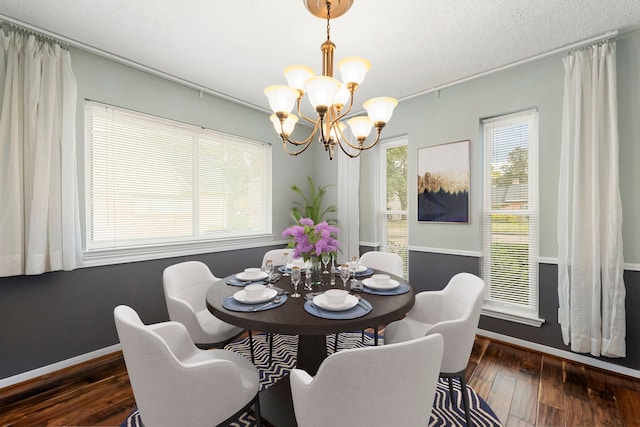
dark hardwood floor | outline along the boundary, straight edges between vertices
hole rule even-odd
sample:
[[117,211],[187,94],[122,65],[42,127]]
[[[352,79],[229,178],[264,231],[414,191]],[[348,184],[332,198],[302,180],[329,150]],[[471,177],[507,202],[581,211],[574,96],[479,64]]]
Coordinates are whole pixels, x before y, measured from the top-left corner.
[[[481,337],[477,337],[467,370],[468,383],[487,401],[505,426],[640,426],[640,381],[588,367]],[[0,390],[0,426],[119,426],[133,409],[135,405],[121,353],[118,352],[41,378]]]

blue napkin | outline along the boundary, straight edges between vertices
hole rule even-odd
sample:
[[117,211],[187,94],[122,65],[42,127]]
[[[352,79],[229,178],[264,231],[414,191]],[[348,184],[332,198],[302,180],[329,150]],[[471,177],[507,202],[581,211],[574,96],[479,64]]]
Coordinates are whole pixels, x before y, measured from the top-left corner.
[[238,279],[235,276],[230,278],[225,282],[229,285],[243,287],[249,284],[267,284],[267,280],[246,281]]
[[[247,312],[253,312],[252,308],[261,306],[266,305],[268,301],[263,302],[259,303],[248,304],[242,303],[234,299],[232,295],[223,300],[222,305],[225,308],[232,311]],[[267,306],[255,311],[262,311],[267,310],[278,307],[282,305],[287,301],[288,297],[284,295],[277,295],[281,298],[281,301],[277,303],[273,303]]]
[[305,301],[304,308],[308,313],[321,318],[336,320],[353,319],[365,316],[372,310],[370,303],[364,299],[364,303],[360,303],[348,310],[342,311],[333,311],[322,309],[316,304],[311,305],[309,301]]
[[363,288],[363,292],[375,295],[400,295],[409,292],[410,286],[406,283],[400,282],[399,286],[395,288],[386,290],[381,290],[369,288],[365,284]]

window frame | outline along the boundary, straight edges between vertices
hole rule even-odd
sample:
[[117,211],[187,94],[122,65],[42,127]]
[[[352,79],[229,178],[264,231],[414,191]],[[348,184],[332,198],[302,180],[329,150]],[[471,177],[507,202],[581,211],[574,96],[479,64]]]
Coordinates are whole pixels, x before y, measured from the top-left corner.
[[[85,130],[85,161],[84,232],[83,250],[85,266],[107,265],[125,262],[140,261],[239,249],[249,246],[265,246],[273,243],[272,224],[272,145],[264,142],[174,120],[86,99],[84,104]],[[216,140],[254,144],[263,150],[261,163],[264,168],[262,174],[263,205],[261,209],[264,213],[262,221],[263,231],[238,235],[230,234],[213,237],[204,233],[193,233],[189,236],[156,238],[146,243],[142,238],[132,244],[116,247],[91,243],[92,211],[93,190],[92,185],[93,168],[92,149],[92,122],[91,109],[96,107],[116,110],[135,115],[142,119],[148,118],[150,123],[162,123],[178,127],[183,131],[193,132],[194,138]],[[200,160],[197,156],[199,148],[195,147],[192,170],[196,170],[194,181],[198,183],[197,170]],[[191,211],[192,221],[198,221],[198,211]],[[198,190],[193,190],[192,202],[199,197]],[[192,143],[197,146],[199,142]]]
[[[402,136],[379,142],[379,158],[378,189],[377,226],[380,238],[380,251],[388,251],[387,242],[386,220],[384,219],[389,215],[403,215],[407,223],[407,238],[408,240],[408,205],[406,210],[390,210],[386,209],[387,192],[387,175],[386,170],[387,154],[387,150],[402,146],[407,146],[407,161],[409,157],[408,151],[409,147],[409,141],[407,136]],[[405,278],[408,278],[409,264],[408,250],[409,244],[407,239],[406,255],[406,262],[404,266],[404,270]],[[409,178],[407,175],[407,200],[409,197]]]
[[[539,273],[538,269],[539,257],[539,187],[538,150],[539,142],[538,109],[530,109],[525,111],[492,117],[481,120],[481,130],[484,143],[483,170],[483,189],[482,238],[483,243],[482,266],[482,276],[487,286],[483,305],[482,314],[492,317],[539,327],[545,321],[539,317]],[[529,306],[519,305],[487,298],[490,292],[491,282],[490,274],[491,258],[492,228],[491,214],[506,214],[526,217],[528,221],[528,244]],[[528,169],[527,202],[523,209],[511,210],[492,209],[492,187],[491,183],[493,140],[489,132],[493,126],[508,126],[518,124],[528,124]]]

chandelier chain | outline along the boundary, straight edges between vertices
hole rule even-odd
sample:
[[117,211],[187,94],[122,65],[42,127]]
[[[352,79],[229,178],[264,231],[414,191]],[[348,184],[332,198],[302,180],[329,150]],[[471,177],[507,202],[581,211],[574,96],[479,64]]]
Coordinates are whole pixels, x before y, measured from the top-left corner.
[[330,40],[330,8],[331,4],[330,1],[328,1],[326,2],[327,10],[327,40]]

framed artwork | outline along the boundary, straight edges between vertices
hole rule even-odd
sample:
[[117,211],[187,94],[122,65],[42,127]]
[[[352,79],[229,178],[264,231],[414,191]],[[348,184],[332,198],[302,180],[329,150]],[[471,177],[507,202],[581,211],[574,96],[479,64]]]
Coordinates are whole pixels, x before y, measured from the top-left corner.
[[418,148],[418,221],[450,223],[469,223],[470,162],[470,140],[465,140],[438,145]]

